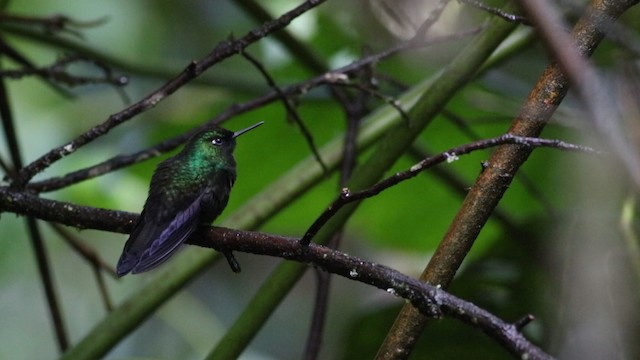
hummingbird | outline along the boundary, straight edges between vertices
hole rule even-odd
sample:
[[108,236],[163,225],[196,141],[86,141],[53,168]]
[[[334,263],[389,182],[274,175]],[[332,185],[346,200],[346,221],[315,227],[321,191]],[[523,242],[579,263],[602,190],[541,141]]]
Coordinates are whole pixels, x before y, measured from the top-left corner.
[[[195,230],[202,226],[210,225],[221,213],[227,204],[231,189],[236,179],[236,164],[233,154],[237,137],[263,124],[259,122],[253,126],[234,132],[215,126],[210,127],[196,134],[189,139],[180,153],[158,164],[151,179],[148,196],[140,216],[125,245],[117,266],[117,276],[123,276],[129,273],[141,273],[152,269],[164,262],[177,251]],[[223,252],[234,272],[239,272],[241,267],[230,252]]]

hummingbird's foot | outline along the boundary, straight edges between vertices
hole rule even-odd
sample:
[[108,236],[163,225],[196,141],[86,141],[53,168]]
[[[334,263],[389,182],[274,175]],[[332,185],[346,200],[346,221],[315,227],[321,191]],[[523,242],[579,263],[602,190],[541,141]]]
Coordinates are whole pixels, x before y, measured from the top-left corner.
[[224,254],[231,269],[234,273],[237,273],[241,272],[241,267],[239,263],[236,259],[231,251],[227,251],[229,252],[221,252]]

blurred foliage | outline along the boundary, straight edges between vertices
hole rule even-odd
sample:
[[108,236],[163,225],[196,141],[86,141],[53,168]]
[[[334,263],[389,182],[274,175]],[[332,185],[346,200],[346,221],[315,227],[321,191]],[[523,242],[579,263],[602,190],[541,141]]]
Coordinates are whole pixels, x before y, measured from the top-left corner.
[[[137,101],[181,71],[192,60],[204,57],[219,41],[241,36],[259,24],[232,1],[166,1],[108,2],[22,0],[5,2],[4,13],[37,17],[62,14],[81,23],[105,19],[96,26],[77,26],[72,33],[60,33],[63,43],[46,43],[37,27],[0,23],[1,38],[41,68],[81,48],[112,67],[115,74],[130,77],[124,92],[130,101]],[[493,220],[486,226],[451,292],[511,321],[531,312],[543,319],[532,324],[529,336],[545,345],[549,340],[545,264],[540,258],[543,227],[555,214],[573,209],[570,199],[572,170],[566,167],[576,155],[545,149],[534,152],[499,207],[520,231],[516,234],[506,231],[504,225]],[[202,358],[231,324],[277,261],[239,254],[244,273],[235,276],[222,266],[216,267],[174,298],[110,353],[107,358]],[[428,171],[365,202],[349,222],[344,241],[345,252],[371,259],[413,275],[419,274],[458,210],[463,195]],[[62,175],[116,156],[136,152],[205,122],[231,106],[270,92],[259,71],[238,55],[218,65],[147,112],[127,122],[46,170],[38,179]],[[435,153],[477,139],[502,134],[548,59],[540,45],[532,41],[499,66],[485,73],[448,103],[446,110],[464,121],[460,126],[441,114],[416,141]],[[58,354],[23,219],[4,213],[0,219],[0,320],[0,359],[51,359]],[[7,79],[7,83],[25,164],[101,122],[128,105],[116,89],[103,83],[62,89],[74,96],[67,98],[39,78]],[[234,130],[263,119],[267,124],[239,141],[236,153],[238,180],[223,219],[309,154],[309,147],[278,101],[234,118],[223,126]],[[386,27],[371,1],[329,2],[295,20],[288,30],[330,69],[396,44],[399,39]],[[341,280],[334,283],[327,332],[321,358],[372,358],[398,310],[398,301],[373,289]],[[72,344],[77,342],[106,315],[91,269],[46,226],[42,226]],[[242,358],[251,359],[299,358],[304,348],[314,295],[314,279],[308,275],[274,314]],[[138,212],[145,199],[148,181],[155,165],[169,154],[43,196],[85,205]],[[376,65],[381,91],[392,98],[438,71],[469,41],[463,39],[397,55]],[[508,359],[507,353],[477,330],[448,319],[430,325],[413,358],[447,359],[458,358]],[[335,173],[298,199],[263,226],[261,231],[300,236],[334,198],[339,188]],[[319,146],[345,131],[344,113],[325,88],[317,88],[299,97],[297,110]],[[272,36],[248,48],[248,52],[260,59],[280,87],[302,81],[318,74],[290,53]],[[453,3],[433,32],[448,34],[483,23],[486,13]],[[126,237],[94,231],[76,233],[114,265]],[[482,151],[441,166],[471,185],[491,151]],[[551,138],[577,138],[571,121],[577,106],[569,98],[543,136]],[[116,305],[148,280],[144,275],[106,282]],[[596,53],[596,62],[604,72],[617,72],[621,53],[632,56],[610,41]],[[275,17],[299,2],[280,0],[262,4]],[[417,160],[405,155],[389,173],[409,168]],[[622,20],[637,35],[637,8]],[[80,66],[72,70],[96,76],[101,72],[90,66]],[[4,136],[0,141],[1,159],[9,159]],[[371,111],[384,103],[374,97],[366,105]],[[17,68],[16,62],[2,60],[3,69]],[[357,159],[361,162],[371,154],[365,150]]]

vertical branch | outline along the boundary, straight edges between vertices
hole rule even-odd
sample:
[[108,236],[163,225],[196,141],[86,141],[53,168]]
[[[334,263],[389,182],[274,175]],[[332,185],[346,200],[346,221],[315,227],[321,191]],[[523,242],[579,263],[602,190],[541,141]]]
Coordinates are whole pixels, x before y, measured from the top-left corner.
[[101,296],[103,303],[107,312],[111,312],[113,310],[113,306],[108,290],[101,267],[97,264],[93,264],[92,268],[93,268],[94,273],[99,292]]
[[322,342],[328,307],[328,302],[331,280],[331,274],[316,268],[314,271],[317,283],[310,329],[308,334],[304,352],[304,360],[313,360],[317,359],[321,349]]
[[557,62],[571,85],[575,86],[575,91],[581,99],[587,115],[605,140],[607,140],[619,159],[624,163],[625,169],[635,183],[636,187],[640,187],[640,160],[637,155],[639,149],[626,141],[627,134],[622,130],[619,117],[614,115],[615,111],[611,105],[613,101],[608,90],[600,80],[596,71],[587,60],[580,48],[583,48],[592,36],[600,36],[612,26],[616,16],[610,17],[605,13],[606,9],[626,9],[631,6],[638,4],[639,0],[630,0],[608,1],[604,0],[594,1],[583,17],[590,17],[590,23],[597,25],[597,31],[590,36],[585,36],[589,30],[589,22],[584,22],[577,24],[574,30],[574,35],[583,35],[573,37],[557,29],[562,29],[564,24],[555,5],[547,0],[518,0],[519,4],[535,24],[542,39]]
[[69,346],[69,342],[61,307],[59,304],[55,287],[53,283],[52,272],[47,253],[42,237],[41,232],[36,220],[32,217],[27,217],[26,222],[29,234],[37,261],[38,270],[45,293],[57,340],[59,349],[63,352],[67,350]]
[[[44,289],[58,344],[60,350],[63,351],[67,349],[69,344],[61,309],[58,302],[46,251],[38,225],[35,219],[27,216],[26,221],[27,229],[31,240],[42,284]],[[14,125],[13,116],[10,108],[6,86],[4,80],[0,78],[0,115],[2,122],[13,165],[12,171],[8,175],[13,177],[22,166],[21,154]]]
[[12,114],[6,89],[6,85],[4,79],[0,78],[0,119],[1,117],[6,140],[9,148],[10,157],[13,167],[6,165],[8,172],[7,174],[10,178],[14,176],[22,165],[21,154],[18,142]]
[[[447,287],[479,234],[510,184],[521,165],[526,161],[532,149],[515,145],[500,146],[490,159],[487,168],[480,174],[419,280]],[[559,64],[550,64],[538,80],[508,132],[513,135],[520,136],[537,137],[545,126],[547,122],[568,91],[570,85]],[[606,1],[594,0],[585,14],[575,26],[572,35],[582,56],[589,56],[594,50],[603,38],[602,24],[618,17],[632,5],[631,1]],[[405,305],[398,316],[377,355],[377,359],[405,359],[409,356],[427,321],[414,307]]]
[[[344,154],[340,178],[340,186],[344,186],[350,175],[355,163],[356,150],[355,143],[357,135],[357,131],[364,108],[352,103],[347,92],[330,84],[329,88],[332,95],[341,105],[345,113],[347,121],[347,129],[344,141]],[[317,288],[313,315],[304,354],[305,360],[313,360],[318,357],[324,330],[330,287],[331,275],[316,269]],[[316,73],[323,73],[328,70],[322,59],[310,49],[300,42],[286,30],[273,34],[304,66]],[[325,174],[328,174],[328,170],[315,148],[311,135],[307,132],[303,122],[298,118],[296,113],[290,106],[287,98],[276,85],[269,80],[268,73],[261,71],[268,80],[270,85],[280,96],[288,112],[293,115],[293,120],[298,123],[301,130]],[[235,3],[242,8],[255,19],[262,22],[270,21],[271,17],[267,11],[255,1],[249,0],[236,0]],[[333,247],[339,247],[341,235],[336,233],[331,242]]]

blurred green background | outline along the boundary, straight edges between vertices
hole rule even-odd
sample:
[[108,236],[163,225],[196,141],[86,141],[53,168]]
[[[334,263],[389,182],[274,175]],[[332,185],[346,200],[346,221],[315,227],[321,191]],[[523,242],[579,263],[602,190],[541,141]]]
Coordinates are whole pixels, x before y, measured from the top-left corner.
[[[483,230],[451,291],[512,322],[530,312],[540,318],[525,330],[528,336],[548,349],[557,306],[555,259],[547,253],[557,227],[587,206],[578,201],[585,195],[576,183],[588,176],[576,159],[586,155],[537,149],[521,171],[526,176],[513,183],[498,209],[508,222],[492,220]],[[63,40],[95,53],[102,62],[117,61],[112,72],[130,77],[124,92],[135,103],[185,68],[190,61],[204,57],[219,41],[240,37],[260,24],[237,5],[244,1],[63,1],[9,1],[4,12],[39,17],[61,14],[82,23],[100,20],[97,26],[75,27],[77,33],[60,33]],[[383,264],[418,277],[458,209],[464,193],[481,170],[480,164],[491,152],[483,150],[439,166],[445,173],[463,180],[462,188],[430,170],[365,202],[348,223],[342,250]],[[216,266],[190,284],[108,354],[107,359],[199,359],[206,355],[229,327],[270,272],[281,260],[237,253],[243,272],[235,275],[224,265]],[[217,65],[155,107],[51,166],[35,179],[62,175],[116,156],[136,152],[201,124],[230,107],[269,92],[269,87],[258,71],[239,55]],[[533,40],[460,92],[448,105],[446,110],[464,121],[462,127],[446,116],[439,116],[418,139],[417,144],[435,153],[480,138],[502,134],[549,59],[541,46]],[[0,220],[0,359],[49,359],[59,357],[24,220],[6,212]],[[69,100],[35,77],[6,80],[25,164],[102,122],[128,104],[113,86],[101,84],[64,88],[75,96]],[[389,18],[382,1],[329,2],[297,19],[286,29],[332,69],[396,44],[413,29]],[[235,131],[262,119],[267,124],[240,140],[237,147],[238,177],[229,205],[219,222],[311,153],[297,126],[290,122],[280,101],[232,119],[223,126]],[[327,328],[320,357],[324,359],[372,358],[402,302],[386,293],[343,279],[333,281]],[[45,224],[41,223],[56,285],[71,342],[76,343],[107,314],[90,267]],[[292,359],[302,357],[313,306],[316,279],[310,271],[278,308],[241,358],[246,359]],[[148,182],[156,164],[174,152],[42,196],[89,206],[139,212],[146,197]],[[489,359],[510,358],[507,353],[477,330],[446,318],[428,327],[413,358],[450,359]],[[468,37],[394,56],[375,65],[375,70],[403,86],[380,80],[380,92],[392,97],[436,73],[467,43]],[[299,237],[335,196],[339,188],[335,173],[268,221],[259,231]],[[325,88],[318,88],[299,98],[298,111],[319,147],[344,132],[344,114]],[[250,46],[247,51],[260,60],[281,87],[318,75],[290,54],[273,36]],[[53,46],[8,26],[2,24],[3,39],[39,66],[47,66],[74,50],[63,45]],[[487,14],[455,3],[450,5],[430,34],[448,34],[481,25]],[[575,99],[568,98],[543,136],[581,142],[584,134],[576,125],[581,115]],[[70,229],[114,265],[127,236],[97,231]],[[110,296],[116,306],[135,290],[155,276],[151,273],[107,281]],[[616,78],[624,61],[621,48],[606,42],[595,58],[602,72]],[[274,17],[296,6],[299,2],[280,0],[263,4]],[[625,183],[611,185],[612,198],[614,212],[624,196]],[[413,4],[418,25],[435,1]],[[405,169],[419,160],[406,154],[389,173]],[[99,75],[97,68],[81,63],[70,68],[79,74]],[[9,159],[4,136],[0,144],[2,159]],[[604,218],[616,224],[619,213],[607,212]],[[372,110],[384,103],[373,97],[367,105]],[[17,66],[12,61],[2,61],[5,69]],[[627,25],[637,9],[621,21]],[[359,158],[360,163],[370,154],[365,151]],[[25,27],[38,34],[38,27]],[[590,190],[603,189],[597,183]]]

